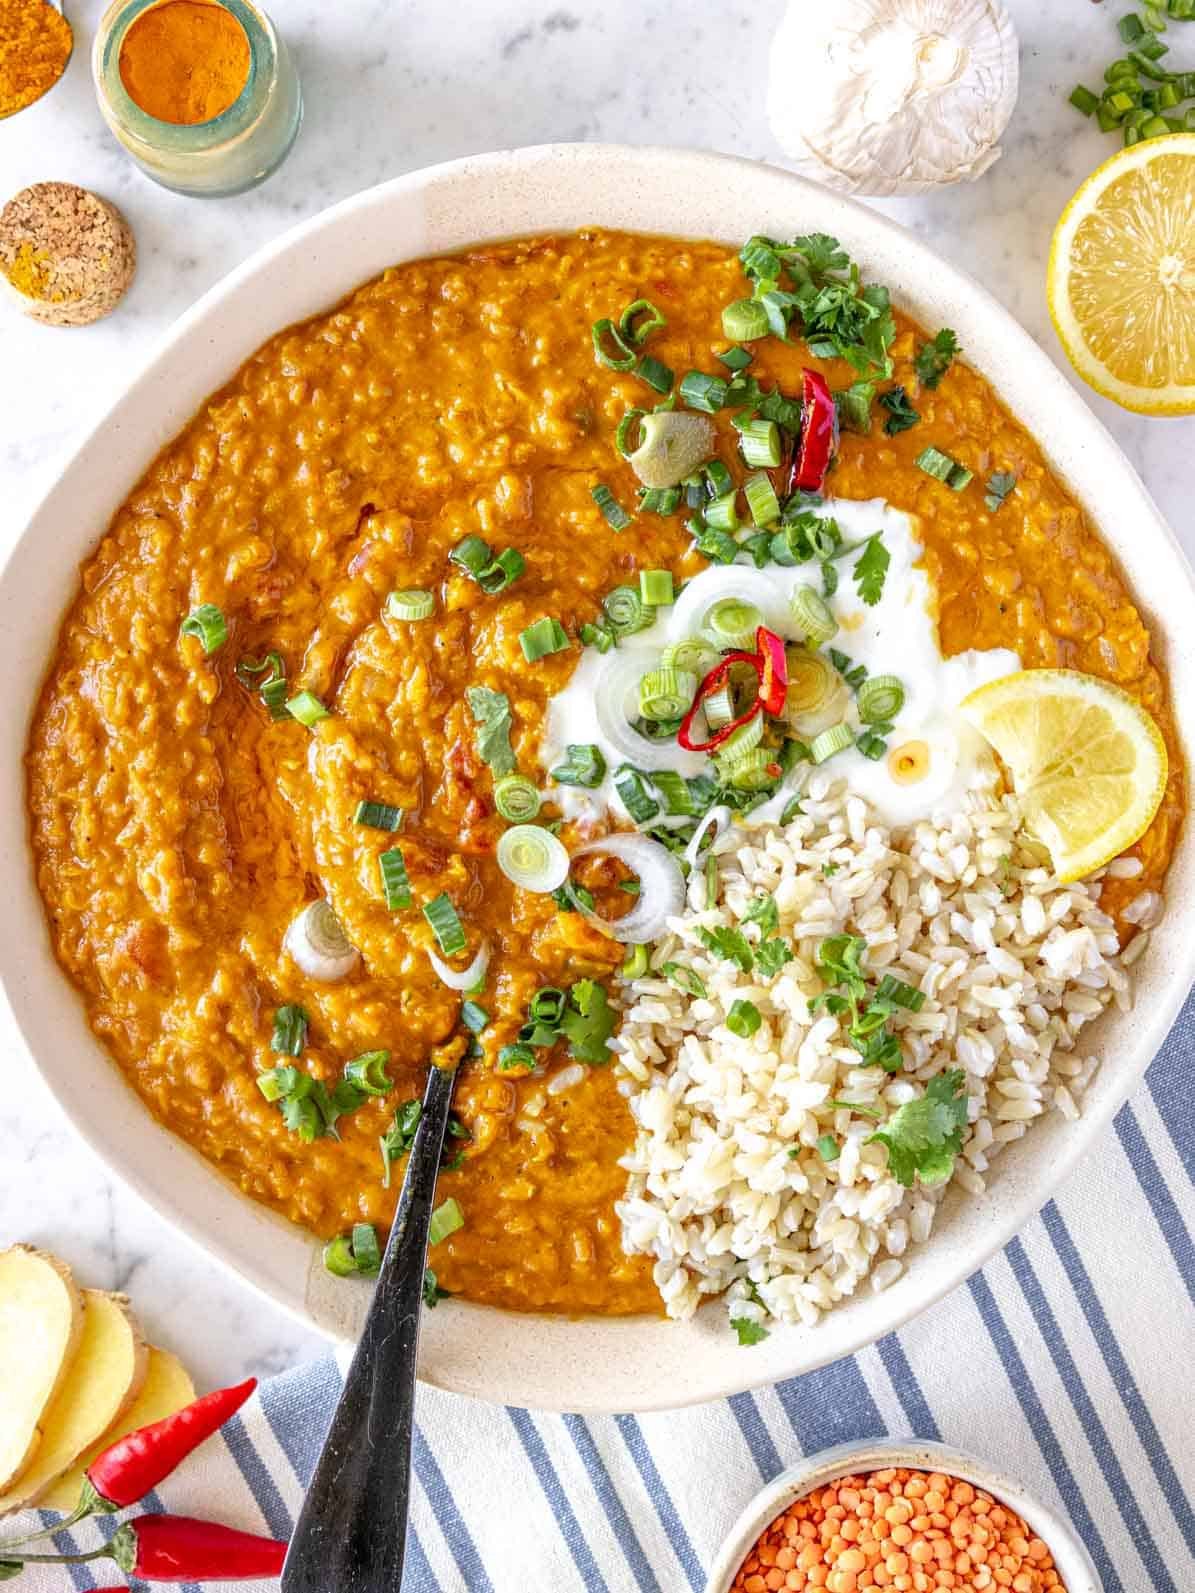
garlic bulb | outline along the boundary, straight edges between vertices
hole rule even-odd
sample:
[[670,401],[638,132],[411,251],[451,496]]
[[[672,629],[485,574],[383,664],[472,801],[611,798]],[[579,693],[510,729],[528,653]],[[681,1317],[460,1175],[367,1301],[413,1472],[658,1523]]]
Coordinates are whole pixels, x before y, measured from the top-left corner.
[[979,177],[1000,155],[998,144],[1018,95],[1017,37],[1002,0],[825,0],[791,0],[772,47],[768,110],[773,133],[800,173],[843,191],[877,196],[928,191],[947,183]]

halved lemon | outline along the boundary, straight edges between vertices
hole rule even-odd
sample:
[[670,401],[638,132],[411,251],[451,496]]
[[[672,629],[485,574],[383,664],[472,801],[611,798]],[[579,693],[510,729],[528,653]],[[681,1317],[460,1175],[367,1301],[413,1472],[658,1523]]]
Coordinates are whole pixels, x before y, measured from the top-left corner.
[[1152,414],[1195,413],[1195,134],[1181,133],[1145,140],[1113,156],[1086,180],[1066,207],[1057,226],[1050,251],[1047,280],[1050,313],[1066,353],[1080,375],[1099,392],[1131,410]]
[[1124,851],[1146,831],[1161,802],[1168,774],[1168,759],[1162,735],[1148,712],[1128,694],[1103,680],[1073,671],[1042,669],[1015,673],[977,689],[960,704],[963,715],[988,740],[1007,767],[1028,828],[1048,849],[1059,879],[1066,881],[1082,878]]

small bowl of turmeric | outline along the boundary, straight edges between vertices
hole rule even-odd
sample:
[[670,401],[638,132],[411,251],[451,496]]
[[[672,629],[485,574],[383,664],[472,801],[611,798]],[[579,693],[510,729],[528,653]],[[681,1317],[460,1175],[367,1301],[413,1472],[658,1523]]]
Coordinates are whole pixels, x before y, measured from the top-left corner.
[[745,1509],[728,1536],[709,1576],[705,1593],[937,1593],[1100,1593],[1101,1584],[1089,1555],[1070,1523],[991,1465],[932,1441],[882,1441],[838,1446],[806,1458],[776,1477]]

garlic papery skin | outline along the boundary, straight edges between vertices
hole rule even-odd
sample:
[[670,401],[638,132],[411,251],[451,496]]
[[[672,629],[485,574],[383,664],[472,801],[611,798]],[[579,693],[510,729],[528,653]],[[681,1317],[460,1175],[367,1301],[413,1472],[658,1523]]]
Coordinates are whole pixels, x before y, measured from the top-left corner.
[[953,182],[979,177],[1000,155],[999,141],[1015,106],[1019,76],[1018,48],[1013,24],[1000,0],[791,0],[772,46],[768,108],[773,133],[800,173],[844,192],[876,196],[925,192]]

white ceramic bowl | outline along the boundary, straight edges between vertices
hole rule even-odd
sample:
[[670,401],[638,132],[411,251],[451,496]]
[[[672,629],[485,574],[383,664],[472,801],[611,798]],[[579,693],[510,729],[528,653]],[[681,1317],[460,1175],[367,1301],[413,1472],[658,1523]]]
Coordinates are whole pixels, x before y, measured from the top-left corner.
[[1049,1548],[1067,1593],[1102,1593],[1093,1561],[1067,1518],[1035,1498],[992,1465],[934,1441],[910,1440],[838,1445],[805,1458],[773,1479],[746,1507],[727,1536],[708,1576],[705,1593],[728,1593],[737,1572],[764,1529],[797,1500],[843,1476],[894,1467],[943,1472],[978,1486],[1017,1512]]
[[[418,172],[360,194],[295,229],[245,263],[176,323],[159,352],[80,447],[32,519],[0,578],[0,672],[8,708],[0,724],[0,869],[8,899],[0,972],[20,1028],[50,1087],[91,1147],[166,1218],[290,1311],[335,1337],[355,1337],[367,1305],[367,1286],[330,1279],[310,1238],[239,1194],[189,1148],[152,1120],[85,1025],[80,1003],[54,962],[28,858],[22,767],[27,722],[79,564],[153,456],[271,332],[325,308],[391,263],[491,238],[593,225],[741,241],[756,231],[783,237],[818,230],[833,233],[923,326],[953,326],[967,355],[1045,448],[1051,463],[1115,550],[1161,645],[1187,747],[1195,745],[1195,651],[1187,622],[1195,593],[1181,552],[1123,454],[1033,340],[981,288],[904,230],[850,200],[756,163],[692,152],[568,144],[488,155]],[[420,1375],[440,1387],[494,1400],[585,1411],[648,1409],[699,1401],[811,1369],[893,1330],[972,1273],[1050,1196],[1135,1085],[1169,1028],[1195,975],[1195,937],[1163,930],[1141,966],[1138,1008],[1130,1018],[1111,1016],[1095,1034],[1108,1060],[1089,1089],[1083,1121],[1045,1120],[1005,1155],[984,1197],[945,1201],[932,1244],[912,1256],[906,1274],[881,1295],[865,1288],[817,1328],[777,1331],[748,1354],[739,1349],[717,1309],[684,1326],[653,1319],[527,1319],[457,1302],[428,1316],[421,1348]],[[1171,924],[1192,907],[1195,846],[1188,830],[1174,859],[1169,882]],[[1163,616],[1178,611],[1184,620],[1170,631]]]

